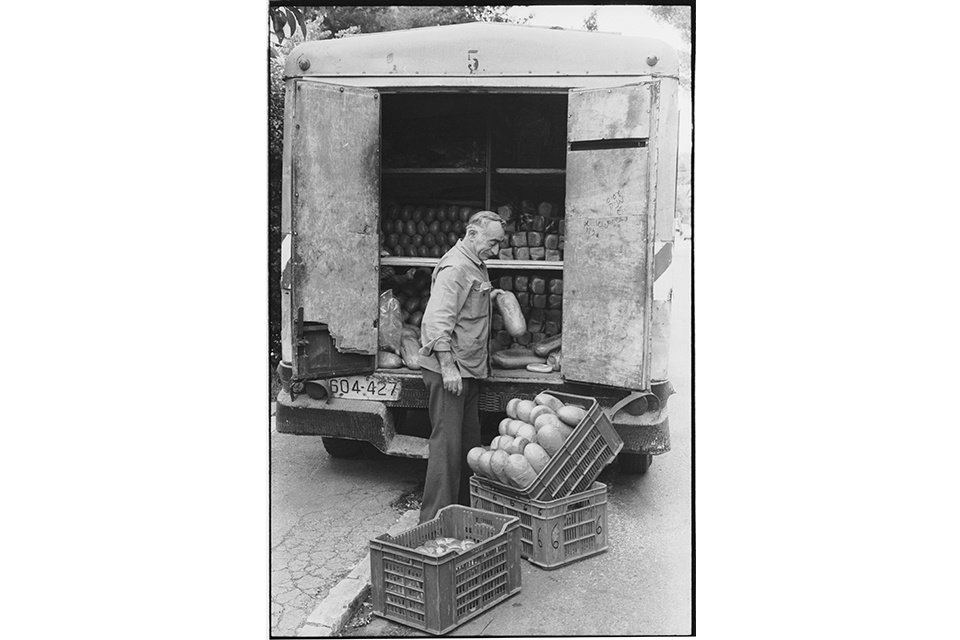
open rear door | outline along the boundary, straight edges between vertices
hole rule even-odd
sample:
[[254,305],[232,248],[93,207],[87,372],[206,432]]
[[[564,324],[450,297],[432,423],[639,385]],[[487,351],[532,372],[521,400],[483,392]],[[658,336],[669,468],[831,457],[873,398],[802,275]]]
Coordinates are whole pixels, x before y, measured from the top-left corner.
[[566,228],[564,258],[563,374],[568,380],[640,390],[650,387],[650,339],[653,208],[651,204],[651,151],[649,147],[652,103],[655,93],[648,83],[611,88],[571,91],[569,96],[568,143],[566,178]]
[[295,81],[293,92],[291,143],[289,148],[290,188],[283,198],[289,198],[291,221],[291,299],[288,320],[293,341],[293,376],[301,379],[370,372],[374,371],[378,342],[378,218],[379,206],[380,102],[377,90],[339,86],[309,81]]

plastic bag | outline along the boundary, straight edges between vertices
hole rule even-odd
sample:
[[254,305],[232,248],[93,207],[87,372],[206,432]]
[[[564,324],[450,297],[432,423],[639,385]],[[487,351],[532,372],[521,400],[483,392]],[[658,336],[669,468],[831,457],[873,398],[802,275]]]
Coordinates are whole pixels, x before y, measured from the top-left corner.
[[393,295],[392,291],[388,289],[380,295],[379,308],[379,345],[381,349],[395,353],[400,354],[401,345],[402,317],[400,304]]

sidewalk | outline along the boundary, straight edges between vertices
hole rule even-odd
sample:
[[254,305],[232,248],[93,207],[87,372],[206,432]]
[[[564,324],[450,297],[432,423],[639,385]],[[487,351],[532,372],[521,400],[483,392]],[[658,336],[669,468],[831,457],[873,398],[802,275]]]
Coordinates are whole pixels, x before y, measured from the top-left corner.
[[348,575],[367,553],[366,541],[385,532],[394,525],[406,509],[397,498],[416,487],[426,461],[389,459],[385,465],[383,458],[366,457],[344,460],[335,459],[326,454],[320,438],[288,435],[272,432],[271,437],[271,547],[270,560],[271,582],[271,634],[277,637],[294,637],[322,601]]
[[[316,607],[307,619],[305,624],[298,630],[297,635],[301,637],[329,637],[338,635],[346,626],[365,599],[369,600],[371,578],[370,551],[358,562],[347,576],[336,585]],[[419,518],[419,510],[407,510],[387,532],[391,535],[397,535],[417,525]]]

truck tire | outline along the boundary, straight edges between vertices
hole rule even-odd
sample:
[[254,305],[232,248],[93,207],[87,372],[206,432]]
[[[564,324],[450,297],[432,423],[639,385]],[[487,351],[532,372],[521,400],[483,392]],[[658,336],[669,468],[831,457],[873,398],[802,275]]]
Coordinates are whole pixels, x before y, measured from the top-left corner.
[[361,445],[360,441],[328,437],[322,437],[321,439],[324,446],[329,455],[335,458],[350,458],[358,456],[361,452]]
[[641,475],[646,473],[652,461],[653,456],[649,454],[622,452],[617,457],[620,470],[625,473]]

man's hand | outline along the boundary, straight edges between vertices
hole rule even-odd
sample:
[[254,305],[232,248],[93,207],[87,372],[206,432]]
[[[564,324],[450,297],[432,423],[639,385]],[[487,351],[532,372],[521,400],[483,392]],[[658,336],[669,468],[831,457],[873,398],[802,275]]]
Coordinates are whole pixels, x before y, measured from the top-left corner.
[[490,297],[492,302],[495,302],[497,297],[498,296],[503,293],[503,290],[494,288],[491,291]]
[[456,366],[454,365],[449,367],[441,366],[444,388],[450,392],[458,396],[461,395],[463,388],[461,376]]
[[441,368],[441,372],[444,388],[457,396],[461,395],[463,388],[462,379],[457,366],[450,352],[449,351],[437,352]]

